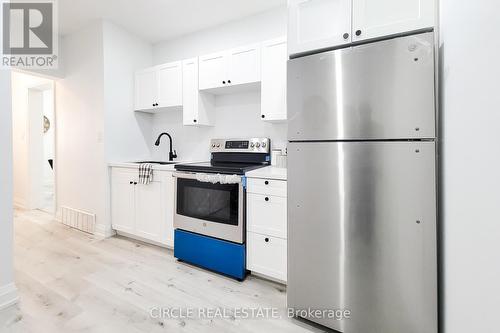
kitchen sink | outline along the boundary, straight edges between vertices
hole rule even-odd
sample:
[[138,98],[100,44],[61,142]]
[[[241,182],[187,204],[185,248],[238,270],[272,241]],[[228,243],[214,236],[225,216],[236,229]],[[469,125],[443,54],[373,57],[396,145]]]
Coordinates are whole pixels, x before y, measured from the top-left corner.
[[175,164],[178,162],[168,161],[170,162],[162,161],[140,161],[136,162],[132,162],[134,163],[141,164],[146,163],[155,164],[166,165]]

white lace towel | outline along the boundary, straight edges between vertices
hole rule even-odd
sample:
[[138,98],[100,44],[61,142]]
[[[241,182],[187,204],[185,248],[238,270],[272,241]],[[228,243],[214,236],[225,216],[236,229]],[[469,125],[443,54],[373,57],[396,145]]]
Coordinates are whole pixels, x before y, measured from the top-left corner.
[[241,181],[241,176],[235,175],[213,174],[197,173],[196,175],[196,179],[201,182],[207,182],[215,184],[217,183],[224,184],[231,184],[240,183]]
[[153,178],[153,165],[150,163],[144,163],[139,165],[139,183],[146,185],[147,185],[152,182]]

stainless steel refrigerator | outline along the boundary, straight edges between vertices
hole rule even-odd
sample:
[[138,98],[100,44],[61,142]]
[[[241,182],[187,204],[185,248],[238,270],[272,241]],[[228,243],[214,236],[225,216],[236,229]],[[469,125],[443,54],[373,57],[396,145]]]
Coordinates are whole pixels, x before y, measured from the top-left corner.
[[[295,309],[297,315],[345,333],[437,333],[436,155],[434,34],[429,32],[331,51],[290,60],[288,64],[288,274],[287,307]],[[300,310],[349,310],[351,318],[341,320]]]

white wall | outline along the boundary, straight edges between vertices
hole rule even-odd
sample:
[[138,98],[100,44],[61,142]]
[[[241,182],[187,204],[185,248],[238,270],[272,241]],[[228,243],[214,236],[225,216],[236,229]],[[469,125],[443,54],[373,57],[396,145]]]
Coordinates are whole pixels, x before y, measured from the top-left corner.
[[0,309],[16,301],[17,296],[14,284],[13,265],[13,197],[12,152],[12,129],[11,82],[10,71],[4,70],[0,70],[0,168],[0,266]]
[[[270,137],[275,147],[285,147],[287,128],[286,124],[272,124],[262,121],[260,117],[260,92],[248,92],[216,97],[216,118],[214,127],[202,128],[182,126],[182,113],[178,110],[154,115],[153,125],[152,158],[157,159],[168,159],[168,138],[163,138],[164,142],[158,147],[153,147],[153,143],[160,132],[167,131],[173,136],[174,146],[178,154],[178,160],[208,160],[209,140],[215,138],[258,136]],[[153,49],[153,57],[154,65],[183,59],[275,38],[286,35],[286,7],[281,7],[276,9],[240,20],[156,44]]]
[[56,162],[59,205],[83,210],[97,215],[97,234],[108,236],[111,232],[111,225],[109,207],[109,187],[108,162],[117,161],[126,161],[149,158],[151,154],[152,116],[133,112],[134,84],[134,71],[152,65],[152,46],[144,42],[111,23],[99,20],[81,30],[63,38],[61,48],[61,55],[64,60],[65,79],[58,80],[56,85],[57,157]]
[[287,14],[286,7],[278,7],[278,8],[240,20],[232,22],[167,41],[161,42],[154,45],[153,54],[153,60],[155,65],[171,61],[194,57],[196,56],[253,43],[260,42],[267,39],[272,39],[286,35],[287,19]]
[[500,51],[500,39],[495,38],[495,32],[500,31],[500,21],[498,17],[500,3],[494,0],[457,2],[452,0],[441,0],[442,105],[443,155],[443,172],[444,262],[444,321],[446,333],[488,332],[499,332],[500,322],[498,311],[500,307],[500,127],[500,98],[499,89],[500,65],[498,58]]
[[134,71],[150,66],[152,62],[152,45],[143,41],[120,28],[108,22],[103,22],[104,90],[105,128],[105,148],[106,158],[108,162],[124,161],[149,158],[151,153],[151,146],[152,122],[150,114],[133,112],[134,106]]
[[84,210],[96,214],[98,224],[107,223],[105,189],[107,170],[105,163],[104,148],[104,96],[102,24],[99,20],[81,30],[63,38],[60,49],[65,65],[65,75],[64,79],[56,81],[56,120],[57,124],[56,167],[58,205]]

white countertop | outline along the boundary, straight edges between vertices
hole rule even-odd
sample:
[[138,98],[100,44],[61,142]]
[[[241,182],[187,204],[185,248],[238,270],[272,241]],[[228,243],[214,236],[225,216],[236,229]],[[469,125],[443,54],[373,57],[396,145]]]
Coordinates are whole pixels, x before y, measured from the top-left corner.
[[[199,161],[173,161],[176,163],[172,164],[165,164],[167,165],[155,164],[153,162],[153,170],[164,171],[175,171],[175,167],[174,169],[175,164],[186,163],[190,163],[197,162]],[[111,167],[116,167],[127,168],[138,169],[140,164],[139,163],[129,162],[115,162],[107,164]]]
[[287,169],[285,168],[281,168],[273,166],[269,166],[265,167],[253,170],[246,173],[245,176],[252,178],[263,178],[270,179],[283,180],[287,180]]

